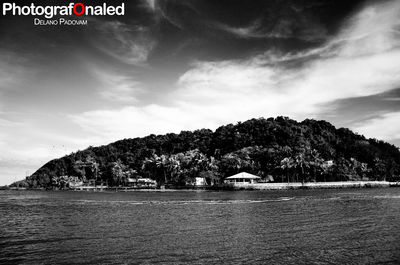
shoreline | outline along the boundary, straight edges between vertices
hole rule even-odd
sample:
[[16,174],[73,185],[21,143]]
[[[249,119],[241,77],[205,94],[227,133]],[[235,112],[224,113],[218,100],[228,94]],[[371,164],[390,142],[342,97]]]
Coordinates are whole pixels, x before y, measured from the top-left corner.
[[12,190],[19,191],[23,190],[36,191],[64,191],[87,192],[163,192],[186,191],[197,191],[201,190],[210,191],[229,191],[252,190],[284,190],[307,189],[332,189],[355,188],[381,188],[400,187],[400,182],[376,181],[343,181],[341,182],[313,182],[303,183],[299,182],[285,183],[253,183],[255,184],[245,183],[223,184],[212,186],[177,187],[160,189],[154,188],[136,188],[132,189],[124,187],[109,187],[99,186],[95,187],[90,186],[78,187],[67,189],[57,190],[59,189],[31,188],[26,188],[10,187],[1,190]]
[[237,184],[229,185],[225,188],[233,190],[281,190],[304,189],[331,189],[354,188],[379,188],[400,187],[400,182],[376,181],[343,181],[341,182],[311,182],[303,183],[299,182],[291,183],[266,183],[244,184]]

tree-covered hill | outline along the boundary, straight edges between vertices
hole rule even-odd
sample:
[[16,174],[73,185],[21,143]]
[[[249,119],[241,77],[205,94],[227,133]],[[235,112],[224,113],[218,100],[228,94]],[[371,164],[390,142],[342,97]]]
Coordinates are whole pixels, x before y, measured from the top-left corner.
[[48,162],[25,180],[25,185],[32,187],[43,187],[48,188],[65,186],[70,179],[101,182],[111,185],[122,185],[127,179],[140,176],[155,179],[161,184],[169,183],[177,185],[191,184],[196,176],[205,177],[208,183],[218,183],[228,176],[243,171],[259,175],[263,178],[277,182],[296,181],[334,181],[357,180],[400,180],[400,153],[398,147],[375,139],[368,139],[345,128],[337,129],[327,121],[305,120],[300,122],[284,117],[267,119],[261,118],[220,127],[214,131],[202,129],[191,132],[183,130],[180,134],[151,135],[141,138],[125,139],[103,146],[89,148]]

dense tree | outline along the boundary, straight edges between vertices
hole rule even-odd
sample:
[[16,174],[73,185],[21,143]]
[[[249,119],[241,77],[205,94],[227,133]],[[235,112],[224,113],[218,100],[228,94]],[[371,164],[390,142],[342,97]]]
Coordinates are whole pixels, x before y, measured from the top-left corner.
[[309,119],[299,122],[283,117],[253,119],[233,125],[222,126],[214,131],[204,129],[193,131],[183,131],[179,134],[151,135],[141,138],[125,139],[103,146],[89,148],[48,162],[25,180],[32,187],[41,187],[50,188],[61,184],[61,176],[74,177],[84,181],[104,181],[111,185],[123,185],[129,177],[145,176],[157,180],[159,184],[172,183],[181,185],[193,182],[195,177],[202,177],[213,183],[221,182],[225,177],[243,171],[256,174],[266,179],[272,175],[276,181],[328,181],[370,179],[400,181],[400,153],[398,148],[390,144],[374,139],[368,139],[345,128],[337,129],[328,122]]

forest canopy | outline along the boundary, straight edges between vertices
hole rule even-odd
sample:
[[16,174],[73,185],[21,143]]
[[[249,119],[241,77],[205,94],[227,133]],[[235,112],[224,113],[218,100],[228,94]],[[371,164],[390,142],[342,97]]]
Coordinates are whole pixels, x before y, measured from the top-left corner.
[[89,147],[58,159],[51,160],[22,182],[25,186],[33,188],[41,187],[46,188],[60,187],[73,178],[86,182],[90,181],[106,183],[115,186],[122,185],[128,178],[143,177],[154,179],[160,184],[188,185],[194,182],[195,177],[204,177],[209,184],[220,183],[228,176],[244,171],[255,174],[268,181],[283,182],[341,181],[354,180],[377,180],[400,181],[400,152],[396,146],[376,139],[368,139],[345,128],[337,129],[328,122],[309,119],[299,122],[285,117],[269,118],[260,118],[223,126],[215,130],[203,129],[192,131],[183,131],[179,134],[151,135],[142,138],[124,139],[107,145],[96,147]]

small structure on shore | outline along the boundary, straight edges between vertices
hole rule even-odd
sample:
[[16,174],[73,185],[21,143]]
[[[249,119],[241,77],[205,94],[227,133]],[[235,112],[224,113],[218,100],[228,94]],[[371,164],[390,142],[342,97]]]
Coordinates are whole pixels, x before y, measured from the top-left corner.
[[204,177],[196,177],[195,180],[194,186],[198,187],[198,186],[202,187],[200,186],[204,186],[206,185],[206,181]]
[[84,185],[83,181],[78,178],[79,177],[74,176],[70,176],[69,179],[68,186],[70,189],[74,189],[80,187]]
[[135,188],[156,188],[157,186],[157,182],[154,180],[147,178],[128,178],[128,187]]
[[228,177],[225,179],[225,183],[240,184],[244,184],[248,183],[249,184],[253,184],[258,183],[258,182],[261,178],[258,176],[244,172],[242,172],[235,175]]

